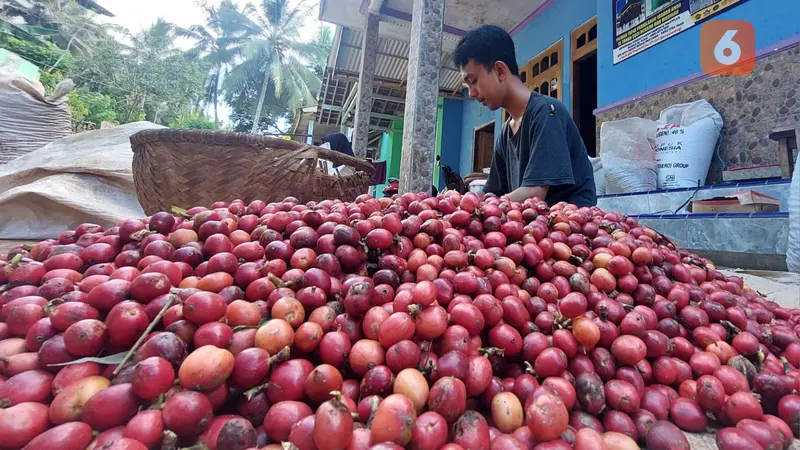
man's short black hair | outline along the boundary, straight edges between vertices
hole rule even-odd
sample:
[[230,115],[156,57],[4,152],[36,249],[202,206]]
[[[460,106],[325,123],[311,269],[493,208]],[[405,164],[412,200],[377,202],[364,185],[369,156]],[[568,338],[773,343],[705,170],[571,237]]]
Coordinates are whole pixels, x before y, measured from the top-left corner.
[[453,53],[452,60],[457,67],[465,67],[471,60],[491,70],[493,65],[497,62],[502,62],[506,64],[513,75],[518,77],[518,65],[516,59],[514,42],[508,33],[501,28],[493,25],[482,25],[468,33],[461,39]]

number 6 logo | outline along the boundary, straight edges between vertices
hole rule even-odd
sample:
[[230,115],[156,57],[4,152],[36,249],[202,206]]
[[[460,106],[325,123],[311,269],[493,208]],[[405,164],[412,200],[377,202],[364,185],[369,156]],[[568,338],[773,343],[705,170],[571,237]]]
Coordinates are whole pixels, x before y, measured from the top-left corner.
[[[714,55],[716,60],[721,64],[728,66],[735,64],[741,59],[741,47],[733,40],[737,33],[737,30],[727,30],[723,36],[718,42],[714,48]],[[727,50],[729,54],[725,54]]]
[[702,25],[701,32],[701,65],[704,72],[713,75],[747,75],[752,72],[755,66],[755,33],[752,24],[746,21],[711,20]]

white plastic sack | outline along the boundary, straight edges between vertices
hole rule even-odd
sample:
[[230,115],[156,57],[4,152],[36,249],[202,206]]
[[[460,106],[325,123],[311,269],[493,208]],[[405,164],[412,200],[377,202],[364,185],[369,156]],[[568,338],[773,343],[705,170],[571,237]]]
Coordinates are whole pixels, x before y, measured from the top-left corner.
[[0,166],[23,155],[36,150],[51,142],[71,134],[71,112],[67,103],[68,95],[75,84],[69,79],[61,81],[51,96],[45,97],[44,87],[39,82],[28,79],[19,71],[17,59],[9,58],[0,66]]
[[800,273],[800,158],[797,160],[790,185],[788,205],[789,215],[789,229],[787,255],[787,267],[790,272]]
[[164,127],[147,122],[137,122],[111,128],[80,133],[56,141],[0,167],[0,239],[43,239],[57,237],[62,231],[73,228],[81,223],[89,222],[111,227],[120,219],[131,218],[143,218],[145,214],[137,199],[132,177],[132,153],[129,137],[140,130]]
[[661,112],[658,123],[655,154],[658,167],[658,188],[663,189],[693,187],[704,185],[723,125],[723,118],[706,99],[689,103],[672,105]]
[[616,121],[602,122],[600,136],[600,156],[605,174],[605,193],[610,194],[645,192],[657,189],[657,170],[655,158],[655,144],[656,122],[648,119],[633,117]]
[[593,167],[593,172],[596,189],[596,196],[605,195],[605,172],[603,168],[602,161],[600,157],[594,158],[589,157]]

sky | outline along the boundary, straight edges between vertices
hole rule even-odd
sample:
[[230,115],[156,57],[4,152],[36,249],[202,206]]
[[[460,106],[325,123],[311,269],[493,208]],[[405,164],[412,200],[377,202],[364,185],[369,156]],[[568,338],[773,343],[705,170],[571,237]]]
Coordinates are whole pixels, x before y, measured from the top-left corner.
[[[150,26],[160,17],[176,25],[187,28],[195,24],[203,24],[205,19],[203,10],[200,6],[199,0],[95,0],[102,6],[113,13],[116,17],[102,19],[124,27],[135,33]],[[309,37],[309,41],[314,36],[322,23],[318,20],[316,12],[307,19],[301,34]],[[227,122],[229,110],[224,104],[219,104],[219,116],[223,122]],[[190,48],[191,41],[182,39],[177,42],[178,46],[184,49]],[[208,0],[209,5],[219,4],[219,0]],[[213,109],[209,108],[207,110],[213,117]],[[240,4],[244,4],[246,0],[239,0]]]
[[[99,4],[117,16],[108,20],[114,23],[123,26],[134,32],[138,31],[149,26],[161,17],[167,21],[182,27],[188,27],[195,24],[203,24],[205,16],[198,0],[96,0]],[[305,35],[312,37],[322,23],[318,20],[315,7],[315,14],[308,18],[303,29]],[[219,4],[219,0],[207,0],[209,5]],[[239,4],[244,4],[246,0],[239,0]]]
[[204,19],[203,11],[193,0],[96,0],[99,4],[116,15],[110,21],[136,32],[151,25],[159,17],[183,27],[187,27],[194,24],[203,23]]

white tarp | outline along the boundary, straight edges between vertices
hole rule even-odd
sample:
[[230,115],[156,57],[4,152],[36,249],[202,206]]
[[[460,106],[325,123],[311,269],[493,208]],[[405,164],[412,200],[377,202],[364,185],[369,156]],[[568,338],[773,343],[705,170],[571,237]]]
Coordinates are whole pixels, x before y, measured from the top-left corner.
[[56,237],[62,232],[85,222],[96,223],[110,228],[120,219],[145,217],[144,212],[137,199],[132,176],[132,153],[129,137],[142,129],[164,128],[149,122],[137,122],[111,128],[80,133],[63,138],[0,166],[0,239],[43,239]]
[[45,90],[40,82],[27,78],[18,68],[18,59],[8,58],[0,66],[0,165],[33,151],[47,144],[70,134],[71,113],[68,104],[68,94],[75,85],[69,78],[61,82],[50,96],[45,96]]

